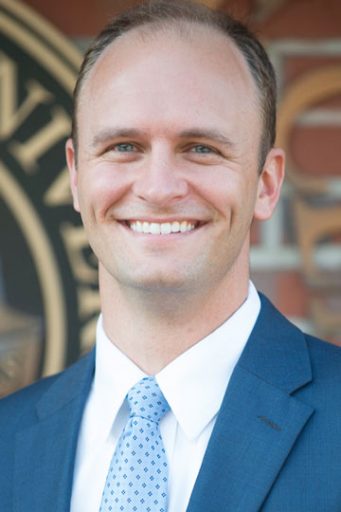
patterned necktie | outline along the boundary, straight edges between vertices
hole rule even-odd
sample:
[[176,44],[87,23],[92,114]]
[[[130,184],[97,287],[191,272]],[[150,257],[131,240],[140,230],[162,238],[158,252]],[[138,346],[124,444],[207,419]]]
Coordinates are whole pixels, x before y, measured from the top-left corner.
[[100,508],[100,512],[167,512],[167,502],[168,466],[159,427],[160,419],[170,409],[154,377],[145,377],[128,391],[127,399],[130,409],[130,415],[127,423],[120,437],[112,459],[103,492]]

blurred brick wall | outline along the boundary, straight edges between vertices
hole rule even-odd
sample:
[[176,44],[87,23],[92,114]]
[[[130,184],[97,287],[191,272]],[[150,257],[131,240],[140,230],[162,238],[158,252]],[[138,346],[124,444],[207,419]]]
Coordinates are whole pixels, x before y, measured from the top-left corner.
[[[203,3],[219,5],[223,9],[228,9],[243,19],[247,20],[262,39],[270,54],[278,75],[280,102],[293,82],[302,78],[311,69],[320,69],[331,64],[341,65],[341,2],[337,0],[259,0],[207,1]],[[273,219],[261,226],[255,224],[252,235],[253,245],[251,258],[253,271],[253,278],[260,289],[266,292],[281,310],[295,322],[307,330],[318,333],[319,329],[311,317],[310,290],[304,278],[301,256],[297,246],[297,237],[291,205],[293,186],[287,181],[282,200]],[[341,168],[340,157],[341,135],[341,90],[334,97],[326,99],[300,115],[293,129],[290,147],[291,157],[308,180],[313,176],[324,176],[329,183],[329,190],[335,201],[341,202]],[[48,19],[75,42],[82,50],[109,18],[130,5],[138,4],[137,0],[79,0],[51,2],[44,0],[24,0]],[[327,267],[338,267],[341,261],[340,238],[335,238],[334,243],[327,246],[321,257]],[[338,339],[331,335],[330,340],[338,343]]]
[[[279,85],[279,104],[294,83],[305,78],[306,74],[314,70],[324,71],[330,65],[341,66],[341,2],[337,0],[286,0],[274,2],[239,2],[247,4],[247,14],[254,20],[253,25],[263,39],[270,54],[277,73]],[[263,226],[259,244],[254,250],[265,253],[254,262],[255,278],[261,288],[269,288],[276,303],[282,311],[307,329],[318,333],[323,330],[311,320],[311,288],[306,284],[300,254],[297,250],[297,234],[291,201],[294,191],[292,185],[287,181],[282,200],[274,219],[268,226]],[[341,133],[341,86],[338,93],[315,104],[305,111],[298,115],[290,137],[290,159],[304,176],[307,181],[317,176],[324,177],[328,186],[327,193],[321,195],[323,202],[341,204],[341,166],[340,155]],[[341,277],[339,272],[341,267],[340,238],[335,238],[332,244],[327,240],[322,263],[327,269],[337,269],[336,277],[339,281],[339,293],[341,289]],[[321,332],[331,340],[340,344],[340,333],[331,335]],[[338,294],[336,307],[341,320],[340,293]],[[273,268],[263,270],[267,264]],[[271,11],[270,4],[274,4]]]

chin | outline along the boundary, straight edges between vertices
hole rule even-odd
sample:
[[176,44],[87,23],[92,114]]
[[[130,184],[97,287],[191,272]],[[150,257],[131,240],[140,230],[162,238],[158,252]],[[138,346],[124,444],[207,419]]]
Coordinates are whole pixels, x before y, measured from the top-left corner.
[[173,291],[178,292],[186,289],[189,285],[188,279],[181,279],[179,275],[175,276],[163,275],[159,275],[149,276],[144,275],[139,278],[133,278],[121,280],[121,284],[135,289],[151,293],[169,293]]

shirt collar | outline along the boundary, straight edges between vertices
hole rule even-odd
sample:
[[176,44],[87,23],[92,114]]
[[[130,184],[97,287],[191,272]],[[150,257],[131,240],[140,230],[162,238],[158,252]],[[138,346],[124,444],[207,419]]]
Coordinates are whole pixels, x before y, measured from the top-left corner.
[[101,432],[104,437],[109,435],[118,412],[120,409],[130,388],[147,375],[138,367],[113,344],[106,334],[103,327],[102,315],[100,315],[97,323],[96,338],[96,350],[95,373],[91,394],[91,398],[94,404],[97,413],[101,419]]
[[[178,357],[156,375],[156,379],[180,426],[189,439],[195,439],[215,416],[219,410],[231,375],[257,319],[260,309],[260,301],[257,291],[250,282],[248,297],[235,313],[210,334]],[[100,316],[97,324],[96,341],[96,369],[92,391],[92,395],[98,405],[97,411],[101,411],[103,434],[107,436],[130,387],[147,375],[139,368],[112,343],[106,335],[103,328],[102,317]]]
[[244,348],[258,316],[260,309],[260,299],[254,286],[250,282],[248,297],[235,313],[210,334],[181,355],[164,368],[156,377],[161,389],[186,436],[190,439],[195,439],[217,414],[220,408],[231,375]]

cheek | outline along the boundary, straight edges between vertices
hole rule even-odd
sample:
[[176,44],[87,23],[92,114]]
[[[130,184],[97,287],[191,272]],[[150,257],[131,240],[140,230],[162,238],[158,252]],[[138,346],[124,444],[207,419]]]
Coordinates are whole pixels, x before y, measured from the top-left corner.
[[126,193],[129,187],[123,173],[116,172],[111,166],[102,166],[90,170],[84,173],[82,178],[79,182],[78,186],[81,206],[81,210],[86,211],[96,218],[99,222],[103,222],[107,217],[110,209],[118,203]]
[[234,179],[227,179],[225,184],[220,183],[220,186],[216,188],[214,195],[212,194],[212,201],[214,200],[215,208],[220,216],[221,216],[228,222],[230,230],[234,228],[243,231],[248,230],[252,221],[254,213],[256,198],[256,184],[254,179],[245,179],[245,175],[240,179],[242,175],[238,173],[238,177],[234,176]]
[[229,219],[236,214],[236,210],[240,209],[241,198],[246,196],[246,184],[244,180],[240,180],[240,172],[224,168],[216,172],[208,172],[205,177],[201,176],[201,179],[194,183],[192,183],[196,194],[200,196],[206,203],[214,211],[217,218],[223,217]]

